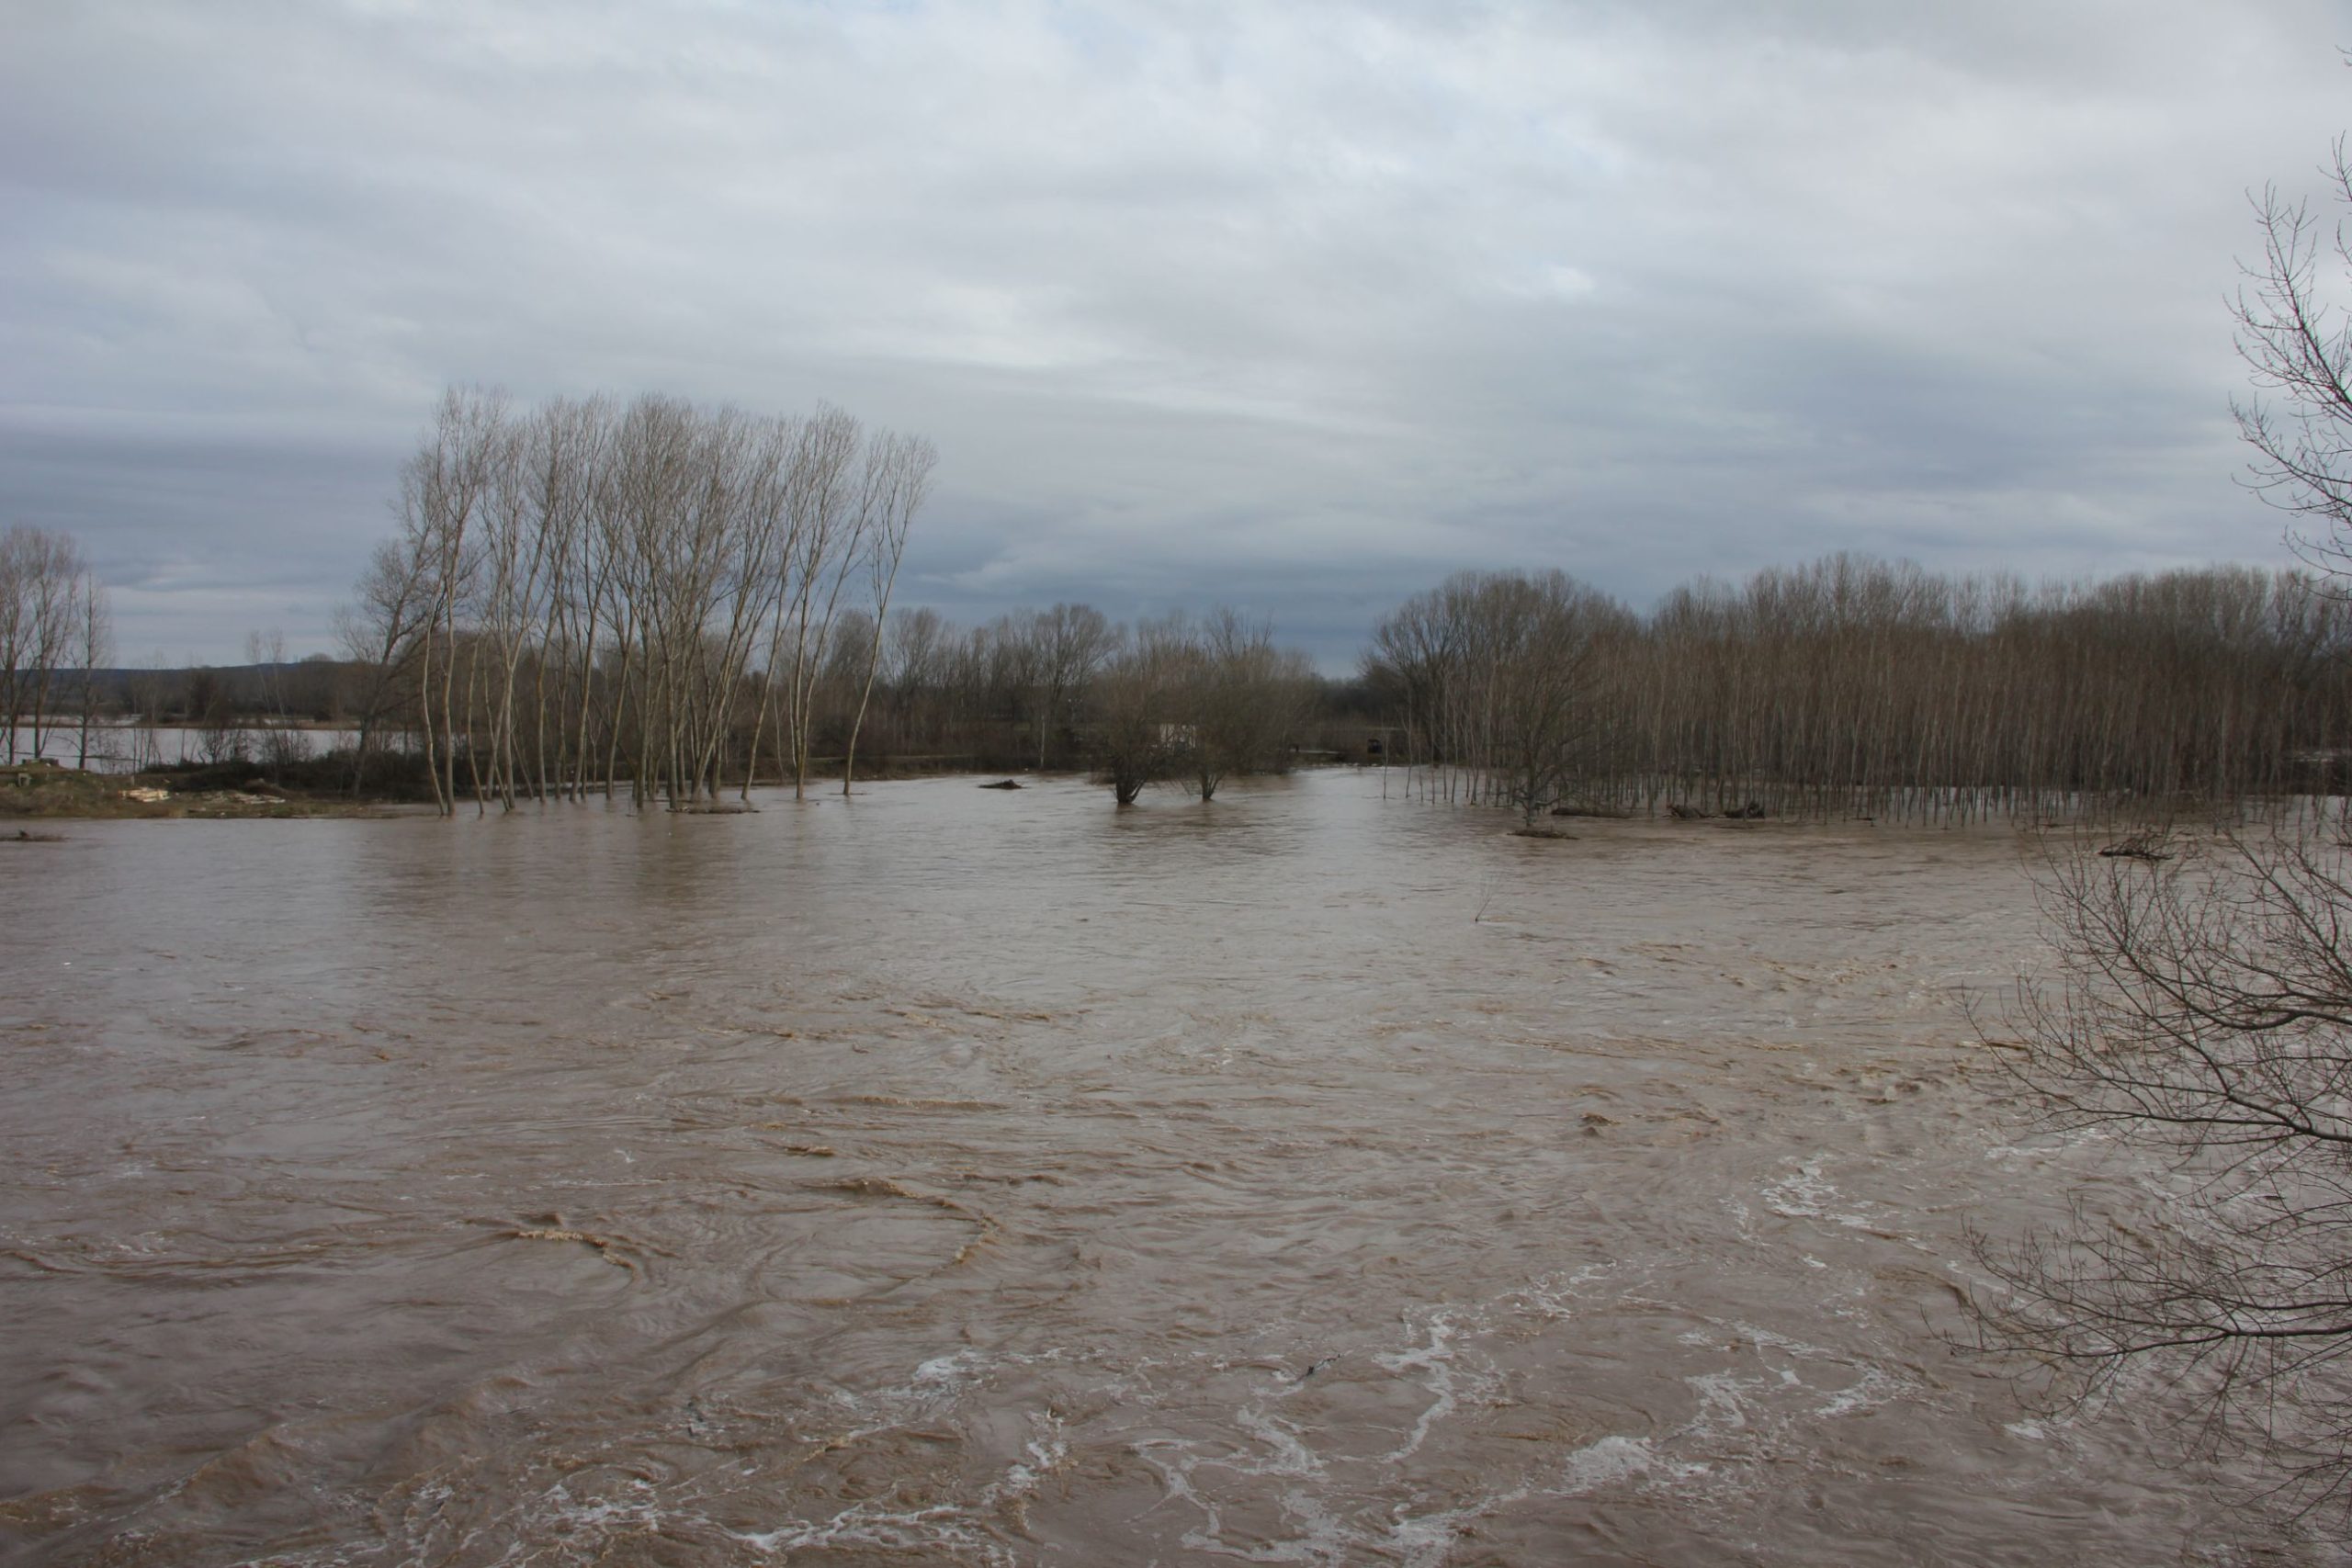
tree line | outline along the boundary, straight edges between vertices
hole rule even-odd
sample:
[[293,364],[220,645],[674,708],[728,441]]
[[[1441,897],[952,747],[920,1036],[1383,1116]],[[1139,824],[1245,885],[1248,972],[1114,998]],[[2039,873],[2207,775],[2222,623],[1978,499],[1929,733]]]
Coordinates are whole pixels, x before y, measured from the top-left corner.
[[[800,782],[808,768],[849,776],[854,756],[875,767],[933,771],[1092,770],[1124,804],[1152,784],[1170,783],[1211,798],[1227,778],[1287,770],[1298,743],[1345,694],[1319,678],[1304,654],[1276,647],[1272,623],[1222,608],[1196,621],[1179,614],[1128,626],[1085,604],[1062,603],[963,626],[927,606],[877,619],[865,604],[840,609],[798,674],[784,671],[786,722],[797,726],[780,760],[760,739],[764,667],[743,672],[723,716],[714,774],[743,794],[752,782]],[[435,692],[420,686],[425,652],[419,638],[386,663],[357,657],[337,664],[329,710],[368,739],[342,758],[352,787],[416,763],[429,748],[438,767],[498,744],[498,728],[488,705],[460,705],[454,728],[425,739]],[[520,775],[517,799],[622,793],[650,800],[661,792],[633,787],[641,747],[623,708],[623,743],[588,747],[589,782],[541,782],[527,767]],[[459,694],[482,680],[470,667],[492,651],[463,634],[443,658],[444,676]],[[621,662],[617,650],[587,672],[590,724],[600,723]],[[578,729],[559,716],[557,755],[577,749]],[[517,685],[537,692],[537,660],[526,653]],[[481,770],[484,801],[501,800],[488,766]]]
[[[249,647],[259,699],[205,671],[186,675],[178,706],[243,760],[232,706],[264,712],[262,761],[300,761],[293,716],[331,706],[356,734],[341,764],[355,794],[401,773],[443,809],[598,795],[690,807],[772,779],[804,794],[814,770],[853,778],[859,760],[938,768],[1090,767],[1123,804],[1161,780],[1212,797],[1227,777],[1284,768],[1302,750],[1404,764],[1429,797],[1515,807],[1529,823],[1547,810],[1958,821],[2137,813],[2336,792],[2352,681],[2352,608],[2322,574],[2223,567],[2030,588],[2012,575],[1951,575],[1850,555],[1678,588],[1645,615],[1560,572],[1460,573],[1378,620],[1356,682],[1324,680],[1263,621],[1229,609],[1121,625],[1084,604],[1018,611],[970,627],[893,603],[899,567],[937,457],[925,439],[866,428],[838,408],[775,417],[664,397],[559,399],[526,409],[492,391],[452,389],[401,471],[394,536],[379,545],[341,618],[342,662],[287,664],[281,642]],[[9,758],[50,739],[67,703],[87,733],[108,636],[104,593],[70,537],[21,527],[0,538],[0,694],[9,718]],[[149,671],[120,696],[152,721],[173,702],[168,682]]]
[[1674,591],[1646,618],[1561,574],[1464,574],[1408,601],[1375,626],[1365,675],[1388,702],[1419,789],[1436,798],[1512,806],[1531,819],[1548,808],[1946,821],[2139,812],[2192,801],[2222,805],[2339,791],[2352,678],[2352,604],[2312,572],[2220,567],[2030,589],[2010,575],[1939,575],[1912,565],[1839,555],[1803,567],[1763,570],[1738,585],[1706,581]]
[[[282,766],[301,761],[300,721],[342,722],[357,740],[335,763],[355,792],[400,784],[445,806],[611,794],[682,805],[856,765],[944,770],[1091,768],[1122,801],[1163,780],[1213,796],[1227,777],[1282,769],[1301,754],[1362,761],[1383,750],[1427,796],[1513,807],[1531,822],[1547,809],[1951,821],[2144,814],[2339,792],[2352,679],[2352,607],[2312,573],[2223,567],[2030,589],[2011,577],[1948,575],[1849,556],[1676,590],[1646,616],[1560,573],[1462,573],[1379,621],[1357,680],[1324,679],[1265,622],[1228,609],[1122,626],[1090,605],[1064,603],[967,626],[888,602],[902,536],[850,549],[843,526],[769,598],[765,621],[746,633],[741,590],[674,586],[661,558],[582,560],[606,547],[510,536],[510,500],[477,504],[453,593],[437,585],[438,532],[409,524],[379,550],[345,621],[345,660],[288,662],[273,638],[253,644],[247,671],[130,671],[110,686],[76,674],[94,625],[104,648],[104,596],[85,569],[17,574],[9,637],[50,653],[10,659],[6,688],[19,739],[114,705],[201,729],[203,756]],[[717,607],[702,637],[661,624],[697,592]],[[587,585],[580,602],[534,577]]]

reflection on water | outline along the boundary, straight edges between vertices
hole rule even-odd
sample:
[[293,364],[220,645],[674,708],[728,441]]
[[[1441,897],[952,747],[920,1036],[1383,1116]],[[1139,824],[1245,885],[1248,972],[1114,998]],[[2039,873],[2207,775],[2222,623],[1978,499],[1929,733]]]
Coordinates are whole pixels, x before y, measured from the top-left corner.
[[1122,812],[1074,783],[991,794],[960,779],[890,784],[741,816],[639,817],[594,806],[490,819],[91,824],[0,858],[6,1194],[0,1222],[0,1551],[40,1563],[752,1562],[2052,1562],[2255,1552],[2222,1475],[2172,1468],[2161,1389],[2086,1420],[2032,1419],[2005,1368],[1950,1352],[1970,1223],[2002,1231],[2057,1212],[2080,1151],[2015,1139],[1961,1010],[2032,959],[2031,898],[2004,836],[1600,822],[1567,844],[1510,839],[1496,818],[1382,800],[1376,776],[1333,774]]

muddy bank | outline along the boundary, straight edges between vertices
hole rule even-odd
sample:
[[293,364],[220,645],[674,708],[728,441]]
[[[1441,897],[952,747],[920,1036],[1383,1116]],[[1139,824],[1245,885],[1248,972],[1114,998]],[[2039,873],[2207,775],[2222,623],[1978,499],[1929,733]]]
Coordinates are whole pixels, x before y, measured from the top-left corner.
[[361,817],[386,814],[397,803],[379,799],[363,800],[274,784],[245,768],[194,773],[104,774],[37,764],[0,769],[0,827],[15,820],[40,818],[87,819]]

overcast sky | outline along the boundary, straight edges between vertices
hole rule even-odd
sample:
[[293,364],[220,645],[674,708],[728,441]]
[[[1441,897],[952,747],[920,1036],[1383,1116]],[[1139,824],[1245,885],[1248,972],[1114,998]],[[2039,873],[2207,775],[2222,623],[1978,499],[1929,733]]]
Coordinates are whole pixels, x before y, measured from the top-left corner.
[[2245,194],[2268,179],[2302,193],[2352,112],[2352,6],[2307,0],[1984,0],[1934,6],[1867,0],[1663,0],[1490,6],[1453,3],[410,4],[393,0],[0,0],[0,521],[74,531],[111,585],[124,660],[238,660],[248,629],[281,628],[295,652],[330,647],[330,615],[389,522],[394,471],[447,383],[494,383],[518,396],[654,389],[783,412],[827,400],[936,441],[940,484],[911,541],[900,597],[967,621],[1068,597],[1118,615],[1228,603],[1272,613],[1285,638],[1344,667],[1378,613],[1458,568],[1560,567],[1643,607],[1676,581],[1848,549],[2036,577],[2285,559],[2278,516],[2245,492],[2228,400],[2242,385],[2224,301],[2257,241]]

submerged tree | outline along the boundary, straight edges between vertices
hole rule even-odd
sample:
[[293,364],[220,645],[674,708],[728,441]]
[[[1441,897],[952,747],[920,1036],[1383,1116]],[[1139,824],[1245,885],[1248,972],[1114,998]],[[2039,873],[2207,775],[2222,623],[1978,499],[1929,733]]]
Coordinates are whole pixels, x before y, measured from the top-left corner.
[[1139,625],[1123,646],[1117,645],[1094,683],[1092,701],[1094,769],[1097,779],[1111,787],[1117,806],[1131,806],[1146,787],[1170,777],[1181,761],[1182,728],[1177,716],[1187,664],[1187,641],[1181,616]]
[[1230,608],[1219,608],[1195,628],[1177,625],[1170,629],[1177,669],[1171,710],[1187,782],[1203,801],[1212,798],[1227,777],[1284,771],[1285,755],[1305,709],[1312,672],[1305,656],[1277,648],[1271,620],[1250,618]]
[[1410,600],[1376,627],[1366,674],[1396,696],[1419,755],[1435,766],[1426,782],[1432,794],[1514,807],[1529,823],[1563,795],[1571,778],[1599,766],[1589,742],[1600,728],[1600,649],[1604,640],[1634,627],[1633,617],[1608,598],[1558,572],[1460,573],[1439,588]]
[[1703,580],[1669,593],[1645,620],[1595,596],[1566,604],[1524,574],[1459,577],[1408,601],[1379,624],[1365,676],[1400,724],[1420,789],[1433,797],[1528,809],[1552,795],[1624,810],[1763,811],[1770,815],[1963,821],[2230,811],[2251,798],[2292,799],[2326,782],[2352,710],[2352,604],[2308,571],[2225,566],[2029,589],[2010,577],[1945,575],[1844,553],[1802,566],[1768,568],[1736,584]]

